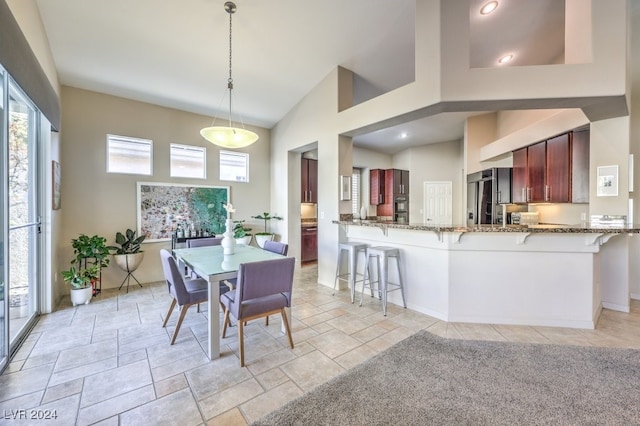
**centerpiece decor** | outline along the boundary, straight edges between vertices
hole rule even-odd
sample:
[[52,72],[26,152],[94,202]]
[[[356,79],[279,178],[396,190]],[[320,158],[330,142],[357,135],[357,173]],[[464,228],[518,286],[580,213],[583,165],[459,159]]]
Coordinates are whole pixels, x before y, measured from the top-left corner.
[[228,255],[234,254],[235,250],[235,246],[236,242],[234,236],[234,224],[232,220],[231,215],[235,210],[230,202],[222,206],[227,212],[226,227],[221,244],[223,247],[223,254]]

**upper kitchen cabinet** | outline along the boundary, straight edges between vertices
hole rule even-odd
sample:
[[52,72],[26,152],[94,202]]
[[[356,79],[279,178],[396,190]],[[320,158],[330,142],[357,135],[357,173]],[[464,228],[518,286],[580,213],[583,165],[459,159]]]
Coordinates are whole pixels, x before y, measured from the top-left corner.
[[512,203],[527,203],[527,187],[528,183],[527,172],[527,164],[528,150],[526,147],[513,152],[512,155],[513,159],[512,182]]
[[394,197],[398,195],[409,195],[409,171],[396,169],[385,170],[385,187],[386,203],[393,202]]
[[317,193],[317,184],[318,180],[317,171],[317,160],[312,159],[302,158],[301,169],[301,201],[304,203],[317,203],[318,198]]
[[577,130],[572,133],[572,139],[571,143],[572,147],[571,189],[572,203],[589,203],[589,149],[590,133],[588,129],[586,130]]
[[571,163],[570,134],[563,134],[546,141],[546,181],[544,189],[543,200],[549,202],[566,203],[571,201],[570,195]]
[[370,204],[374,205],[385,204],[385,171],[381,169],[370,169]]
[[534,203],[539,202],[566,203],[570,202],[579,203],[588,202],[589,192],[588,187],[589,177],[588,173],[589,153],[589,130],[581,130],[560,135],[550,139],[513,152],[513,164],[512,203]]

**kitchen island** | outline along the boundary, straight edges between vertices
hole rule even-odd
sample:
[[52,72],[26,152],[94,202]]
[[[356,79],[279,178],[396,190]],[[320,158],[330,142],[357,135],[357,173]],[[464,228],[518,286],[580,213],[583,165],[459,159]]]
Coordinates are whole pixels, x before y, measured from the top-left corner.
[[[402,251],[402,270],[408,307],[445,321],[481,323],[556,326],[594,329],[603,307],[628,313],[630,304],[629,267],[629,239],[640,232],[640,228],[623,226],[612,227],[549,225],[514,226],[482,225],[472,227],[409,224],[381,221],[340,220],[332,222],[344,228],[348,241],[359,241],[373,246],[380,245],[396,247]],[[400,293],[389,293],[389,302],[401,305]],[[392,268],[390,272],[392,281],[397,272]]]

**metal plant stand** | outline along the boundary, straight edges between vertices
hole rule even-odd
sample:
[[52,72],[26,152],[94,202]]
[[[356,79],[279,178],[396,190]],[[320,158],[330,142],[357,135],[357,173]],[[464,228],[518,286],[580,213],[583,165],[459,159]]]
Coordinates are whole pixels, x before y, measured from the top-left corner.
[[125,259],[127,275],[126,276],[122,282],[120,288],[119,286],[119,291],[124,285],[125,281],[127,282],[126,291],[128,293],[131,278],[133,278],[136,282],[141,288],[143,287],[141,284],[133,274],[133,271],[130,270],[129,263],[129,257],[125,255]]

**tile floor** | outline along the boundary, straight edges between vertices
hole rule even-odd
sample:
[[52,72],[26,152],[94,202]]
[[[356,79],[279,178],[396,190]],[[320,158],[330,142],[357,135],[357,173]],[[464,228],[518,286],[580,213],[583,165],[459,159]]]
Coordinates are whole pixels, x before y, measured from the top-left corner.
[[8,418],[19,409],[27,414],[55,412],[58,418],[45,424],[156,425],[245,425],[421,329],[449,338],[499,340],[576,345],[640,348],[640,301],[633,301],[631,314],[604,310],[596,330],[448,323],[392,305],[385,319],[377,299],[366,298],[364,307],[350,304],[347,290],[332,296],[332,290],[318,285],[315,265],[296,270],[294,290],[293,324],[295,349],[291,350],[280,330],[280,317],[272,317],[268,328],[258,319],[246,327],[246,369],[239,366],[236,326],[223,342],[221,359],[210,362],[201,347],[206,340],[206,313],[191,309],[174,346],[168,344],[177,316],[175,311],[167,329],[161,327],[162,319],[170,302],[165,283],[155,283],[133,288],[129,293],[107,290],[88,305],[72,308],[67,298],[55,313],[43,316],[0,379],[0,424],[26,424],[24,420],[13,421]]

